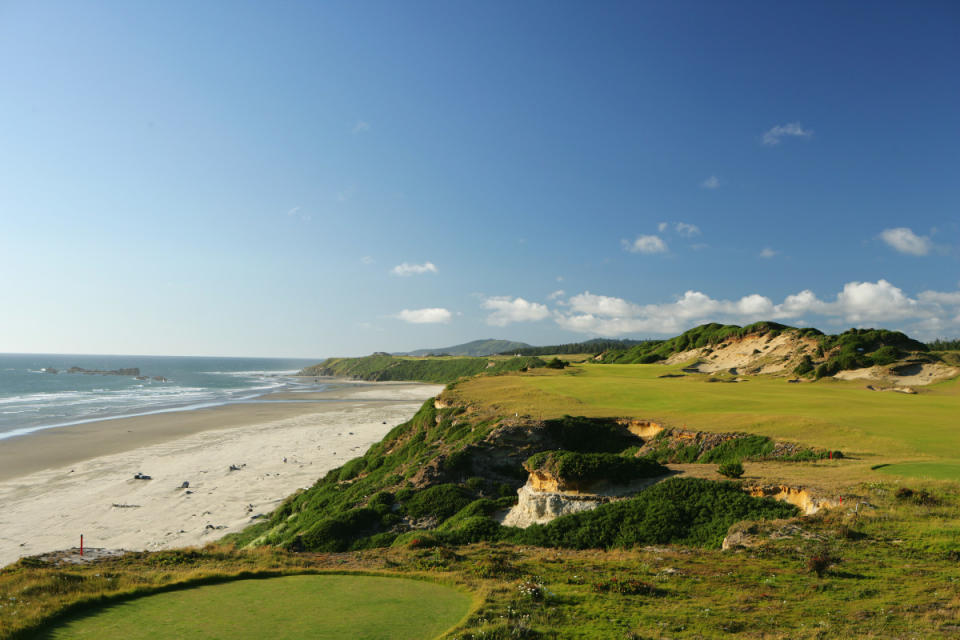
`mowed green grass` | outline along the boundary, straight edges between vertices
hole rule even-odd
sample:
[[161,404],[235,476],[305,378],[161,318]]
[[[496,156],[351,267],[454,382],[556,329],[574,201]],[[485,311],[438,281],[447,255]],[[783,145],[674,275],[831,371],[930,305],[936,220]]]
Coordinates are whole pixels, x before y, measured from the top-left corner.
[[[667,374],[679,375],[682,368],[659,365],[607,365],[585,364],[575,365],[562,373],[504,376],[474,379],[457,387],[457,393],[466,399],[492,403],[507,412],[547,418],[565,415],[619,416],[649,419],[673,426],[708,431],[745,431],[856,454],[879,456],[886,462],[910,461],[936,463],[936,477],[960,480],[960,378],[923,388],[915,395],[867,390],[865,381],[822,380],[815,383],[790,384],[782,377],[754,376],[743,382],[708,382],[709,376],[696,374],[667,378],[658,377]],[[902,467],[909,475],[920,468]],[[889,472],[900,473],[895,466]]]
[[960,461],[945,461],[943,462],[911,462],[888,464],[880,467],[876,470],[887,474],[919,478],[927,478],[937,480],[960,480]]
[[338,640],[409,640],[434,638],[460,621],[471,608],[471,596],[456,590],[425,581],[380,577],[345,575],[299,575],[265,579],[248,579],[161,593],[107,606],[80,617],[76,617],[39,637],[55,639],[91,639],[122,638],[126,640],[151,639],[156,640],[193,638],[235,640],[269,638],[273,640],[308,638]]

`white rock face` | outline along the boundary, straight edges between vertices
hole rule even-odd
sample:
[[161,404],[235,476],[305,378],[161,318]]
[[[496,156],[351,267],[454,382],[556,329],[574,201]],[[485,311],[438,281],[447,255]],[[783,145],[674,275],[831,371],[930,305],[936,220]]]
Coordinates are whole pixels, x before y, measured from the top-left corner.
[[535,491],[528,483],[518,490],[519,501],[504,517],[500,524],[524,528],[534,524],[544,524],[560,516],[590,510],[610,500],[608,496],[571,494]]

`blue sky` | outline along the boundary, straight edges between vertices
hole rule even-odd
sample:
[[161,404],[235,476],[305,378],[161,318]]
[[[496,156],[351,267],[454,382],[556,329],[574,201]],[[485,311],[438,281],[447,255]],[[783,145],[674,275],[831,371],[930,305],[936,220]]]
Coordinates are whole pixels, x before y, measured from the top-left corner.
[[960,6],[952,2],[886,3],[790,2],[548,2],[139,3],[0,2],[0,352],[322,356],[442,346],[487,336],[547,344],[601,336],[663,337],[707,321],[743,323],[767,318],[834,331],[854,326],[884,326],[924,338],[960,336]]

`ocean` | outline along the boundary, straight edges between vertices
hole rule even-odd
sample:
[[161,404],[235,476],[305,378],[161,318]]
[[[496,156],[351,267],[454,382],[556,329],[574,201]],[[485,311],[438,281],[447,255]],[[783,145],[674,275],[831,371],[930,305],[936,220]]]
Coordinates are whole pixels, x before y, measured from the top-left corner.
[[[192,409],[248,401],[266,393],[285,390],[319,390],[322,386],[291,377],[299,370],[320,361],[316,359],[237,358],[30,354],[0,354],[0,440],[42,429],[126,416]],[[95,371],[114,371],[118,374],[68,373],[72,367]]]

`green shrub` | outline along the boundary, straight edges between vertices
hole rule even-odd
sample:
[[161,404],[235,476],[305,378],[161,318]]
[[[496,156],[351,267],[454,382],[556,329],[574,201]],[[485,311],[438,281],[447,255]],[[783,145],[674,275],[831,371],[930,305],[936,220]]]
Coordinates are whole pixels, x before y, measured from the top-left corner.
[[470,494],[465,488],[454,484],[439,484],[416,492],[405,502],[404,507],[408,516],[418,518],[434,516],[442,521],[452,516],[472,502]]
[[545,426],[548,433],[559,445],[561,449],[573,451],[588,452],[619,452],[632,445],[636,445],[641,441],[624,427],[612,419],[600,418],[575,417],[567,415],[562,418],[545,421]]
[[338,477],[340,481],[347,481],[356,477],[365,470],[367,462],[366,458],[356,458],[343,465],[340,469]]
[[728,439],[719,445],[703,453],[696,461],[703,463],[731,463],[752,458],[757,459],[766,457],[773,452],[775,444],[772,440],[764,436],[754,435],[749,435]]
[[545,525],[532,525],[526,529],[504,527],[503,538],[514,542],[547,547],[586,548],[625,548],[640,544],[665,544],[674,543],[713,548],[719,547],[729,527],[740,520],[774,519],[795,516],[797,507],[767,498],[754,498],[741,491],[736,484],[691,478],[671,478],[644,491],[635,498],[601,505],[594,510],[560,517]]
[[900,360],[903,356],[903,354],[897,347],[888,345],[881,348],[875,351],[869,356],[875,365],[888,365]]
[[388,491],[381,491],[372,496],[367,506],[382,515],[392,512],[392,508],[395,501],[394,495]]
[[723,476],[736,479],[741,477],[744,473],[744,468],[740,462],[728,462],[728,463],[719,464],[718,471]]
[[806,375],[810,373],[814,370],[814,365],[812,359],[809,355],[804,355],[800,363],[794,368],[793,373],[796,375],[801,376]]
[[498,511],[509,509],[516,501],[516,494],[513,497],[496,499],[481,498],[471,502],[441,524],[436,530],[440,531],[453,530],[461,524],[465,520],[477,517],[488,517]]
[[302,544],[305,548],[316,551],[333,552],[346,551],[357,539],[374,533],[373,529],[378,526],[380,519],[379,514],[372,509],[363,508],[351,510],[335,516],[321,519],[301,535]]
[[624,484],[636,479],[654,477],[667,473],[668,469],[654,460],[647,458],[634,458],[606,453],[584,453],[568,451],[549,451],[536,454],[527,460],[525,467],[530,470],[544,470],[563,481],[587,485],[603,480],[619,484]]
[[413,549],[422,549],[435,547],[441,543],[434,534],[428,531],[417,530],[405,532],[397,536],[393,541],[391,547],[405,547]]
[[481,516],[473,516],[458,521],[456,525],[436,532],[437,538],[446,544],[457,545],[468,544],[483,541],[491,541],[499,538],[501,527],[499,523],[489,517]]
[[470,472],[472,468],[471,452],[465,448],[451,453],[447,457],[443,465],[444,470],[454,474],[465,474]]

